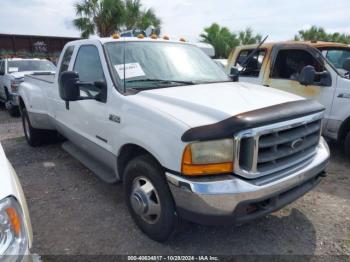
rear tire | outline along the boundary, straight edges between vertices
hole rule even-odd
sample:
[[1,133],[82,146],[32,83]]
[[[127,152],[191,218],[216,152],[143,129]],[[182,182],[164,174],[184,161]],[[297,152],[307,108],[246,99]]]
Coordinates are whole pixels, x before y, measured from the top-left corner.
[[9,105],[8,107],[6,104],[9,103],[9,94],[7,89],[5,89],[6,98],[6,102],[4,103],[10,115],[10,116],[15,117],[19,117],[20,115],[20,111],[18,106]]
[[22,121],[23,129],[25,136],[26,140],[30,146],[34,147],[47,143],[52,142],[52,141],[57,139],[57,134],[55,131],[39,129],[32,127],[26,108],[22,108]]
[[124,173],[124,193],[126,202],[130,213],[134,221],[141,230],[150,238],[159,242],[163,242],[167,240],[173,232],[178,222],[175,205],[167,183],[165,179],[164,172],[159,164],[149,155],[141,155],[130,161],[127,166]]
[[17,106],[10,106],[12,107],[8,108],[8,113],[9,111],[10,116],[15,117],[19,117],[20,115],[19,107]]
[[350,131],[349,131],[345,139],[344,148],[346,156],[350,158]]

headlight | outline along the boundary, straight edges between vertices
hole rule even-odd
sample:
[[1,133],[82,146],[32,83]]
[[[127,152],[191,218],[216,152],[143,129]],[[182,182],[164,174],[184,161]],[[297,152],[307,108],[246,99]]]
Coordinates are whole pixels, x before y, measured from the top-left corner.
[[0,261],[18,261],[20,256],[24,255],[28,244],[28,240],[24,223],[22,210],[18,202],[12,197],[9,197],[0,201]]
[[233,139],[223,139],[221,140],[210,141],[204,142],[197,142],[187,145],[183,153],[182,166],[181,170],[183,174],[188,175],[194,175],[217,174],[228,173],[233,172]]

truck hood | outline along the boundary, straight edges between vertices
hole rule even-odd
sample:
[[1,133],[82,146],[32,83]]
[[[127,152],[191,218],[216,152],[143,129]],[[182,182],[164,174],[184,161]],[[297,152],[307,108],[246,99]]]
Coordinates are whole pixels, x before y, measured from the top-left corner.
[[254,110],[292,101],[302,100],[303,98],[286,92],[254,84],[238,82],[223,82],[225,83],[204,84],[189,86],[182,86],[142,91],[135,95],[133,99],[137,99],[138,101],[168,114],[189,126],[193,127],[215,123],[235,115]]
[[28,75],[36,73],[56,73],[52,71],[22,71],[20,72],[13,72],[9,74],[11,76],[16,79],[23,79],[25,75]]

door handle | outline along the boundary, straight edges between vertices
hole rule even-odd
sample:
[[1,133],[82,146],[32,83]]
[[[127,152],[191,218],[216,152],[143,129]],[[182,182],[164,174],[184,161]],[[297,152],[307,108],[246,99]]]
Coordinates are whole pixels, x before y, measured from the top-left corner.
[[266,85],[262,85],[266,87],[271,87],[267,84],[264,84]]
[[337,96],[339,98],[345,98],[350,99],[350,93],[342,93]]

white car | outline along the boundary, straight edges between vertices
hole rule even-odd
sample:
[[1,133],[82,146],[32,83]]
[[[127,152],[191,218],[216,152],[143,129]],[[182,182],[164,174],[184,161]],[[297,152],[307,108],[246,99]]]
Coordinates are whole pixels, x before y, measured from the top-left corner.
[[63,144],[64,148],[104,180],[111,183],[122,181],[124,185],[125,200],[136,224],[152,239],[163,241],[171,235],[179,216],[198,223],[243,223],[277,210],[312,189],[322,178],[329,159],[329,149],[320,134],[324,108],[318,103],[292,94],[253,84],[235,83],[203,52],[193,44],[168,39],[120,38],[107,38],[75,41],[67,44],[61,55],[56,75],[27,75],[19,90],[19,100],[25,136],[29,145],[38,146],[56,130],[69,140]]
[[28,74],[32,74],[36,72],[44,73],[45,72],[50,73],[54,73],[56,69],[55,65],[51,62],[45,59],[33,59],[11,58],[0,60],[0,102],[5,103],[6,107],[9,112],[11,116],[18,116],[19,114],[18,106],[17,101],[17,93],[19,84],[23,81],[24,75]]
[[1,144],[0,145],[0,261],[8,262],[23,261],[32,261],[32,258],[30,254],[30,250],[32,243],[32,229],[27,206],[20,182],[12,166],[6,157]]

